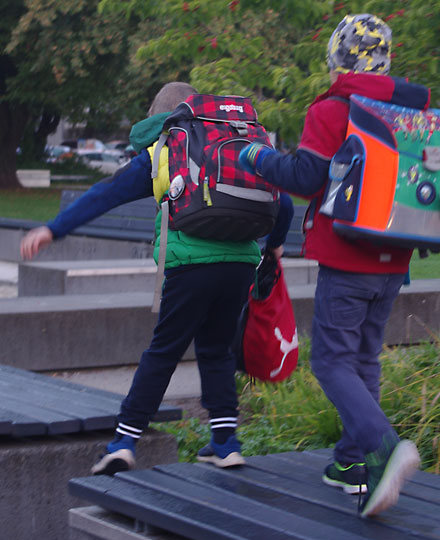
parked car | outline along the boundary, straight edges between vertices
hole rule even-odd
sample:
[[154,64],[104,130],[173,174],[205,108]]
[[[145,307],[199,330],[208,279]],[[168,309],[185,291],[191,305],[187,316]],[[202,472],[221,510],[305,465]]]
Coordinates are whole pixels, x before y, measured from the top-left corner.
[[101,152],[87,149],[77,149],[77,155],[89,166],[98,169],[107,174],[112,174],[126,163],[127,160],[122,156],[122,158],[118,155],[113,154],[111,151],[105,151]]
[[107,150],[106,146],[101,140],[93,138],[85,139],[86,138],[81,138],[79,139],[78,140],[77,149],[80,150],[85,150],[92,151],[103,152]]
[[78,141],[75,139],[71,139],[69,140],[65,140],[61,142],[61,146],[67,146],[72,149],[76,149],[78,146]]
[[105,144],[107,149],[112,150],[118,150],[122,152],[123,152],[129,143],[127,142],[129,141],[117,140],[113,140],[115,141],[110,141],[106,143]]
[[134,157],[138,155],[131,144],[128,144],[124,149],[124,154],[126,158],[126,159],[130,160]]
[[51,145],[45,147],[46,161],[49,163],[54,163],[73,156],[74,155],[71,147],[64,145]]

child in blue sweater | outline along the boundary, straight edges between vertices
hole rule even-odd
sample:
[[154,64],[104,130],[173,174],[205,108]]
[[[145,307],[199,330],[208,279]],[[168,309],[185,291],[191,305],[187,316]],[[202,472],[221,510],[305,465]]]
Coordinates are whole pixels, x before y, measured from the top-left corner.
[[[178,249],[167,249],[164,284],[158,320],[150,346],[142,355],[128,394],[122,402],[115,437],[106,447],[106,453],[92,468],[92,474],[112,474],[135,467],[135,445],[158,408],[177,365],[193,339],[201,380],[201,405],[209,411],[211,434],[211,443],[199,451],[198,459],[222,467],[244,464],[240,444],[235,435],[238,413],[238,403],[235,384],[236,362],[231,350],[239,316],[255,274],[255,269],[260,260],[260,250],[256,241],[236,242],[222,242],[191,237],[180,232],[168,230],[168,246],[175,245]],[[169,112],[196,91],[188,84],[176,82],[165,85],[155,98],[149,112],[149,118],[143,121],[146,135],[146,147],[127,165],[108,178],[90,188],[85,194],[46,225],[30,231],[22,240],[21,251],[23,259],[30,259],[53,240],[61,238],[77,227],[121,204],[145,197],[155,196],[158,203],[169,185],[168,166],[160,167],[158,179],[151,179],[152,161],[152,146],[161,133],[164,120]],[[293,214],[292,202],[288,195],[282,194],[280,201],[280,211],[276,225],[266,241],[266,249],[270,250],[279,258]],[[197,253],[197,265],[191,262]]]

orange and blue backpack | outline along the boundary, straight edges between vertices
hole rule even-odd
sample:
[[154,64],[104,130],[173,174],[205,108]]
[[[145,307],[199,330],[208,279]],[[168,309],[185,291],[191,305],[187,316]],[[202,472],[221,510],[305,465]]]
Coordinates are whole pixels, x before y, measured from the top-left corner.
[[440,109],[419,110],[374,100],[353,94],[350,98],[350,109],[346,140],[332,159],[329,170],[329,180],[320,212],[334,219],[333,227],[336,232],[350,238],[362,238],[385,244],[411,248],[430,249],[437,252],[440,248]]

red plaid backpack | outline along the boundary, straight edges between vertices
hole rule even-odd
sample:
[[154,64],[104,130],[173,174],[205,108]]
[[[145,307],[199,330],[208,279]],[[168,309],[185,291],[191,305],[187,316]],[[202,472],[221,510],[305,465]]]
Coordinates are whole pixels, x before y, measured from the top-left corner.
[[274,225],[279,207],[279,191],[260,177],[244,171],[237,161],[242,146],[255,142],[263,143],[272,148],[267,132],[257,119],[257,114],[249,98],[197,94],[190,96],[175,109],[164,123],[164,133],[160,138],[153,157],[152,178],[157,176],[160,151],[166,141],[169,151],[169,164],[170,186],[167,197],[169,210],[169,227],[198,237],[225,240],[241,241],[259,238],[269,233]]

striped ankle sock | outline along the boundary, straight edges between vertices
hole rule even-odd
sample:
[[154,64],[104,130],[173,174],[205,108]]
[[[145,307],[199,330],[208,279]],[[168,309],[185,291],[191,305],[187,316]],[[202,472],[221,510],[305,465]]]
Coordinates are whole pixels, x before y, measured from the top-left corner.
[[228,439],[231,435],[234,435],[237,425],[237,417],[221,417],[217,418],[210,419],[211,432],[213,439],[216,444],[224,444]]
[[122,435],[127,435],[131,437],[136,440],[140,438],[141,435],[143,430],[141,429],[136,428],[120,422],[116,428],[116,432]]

